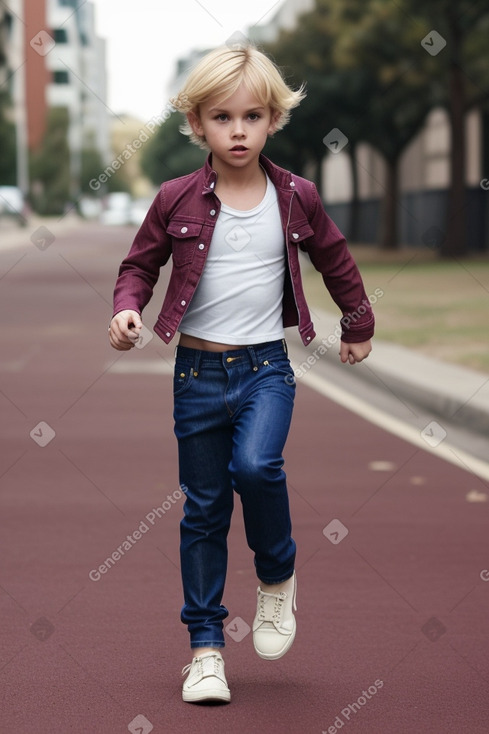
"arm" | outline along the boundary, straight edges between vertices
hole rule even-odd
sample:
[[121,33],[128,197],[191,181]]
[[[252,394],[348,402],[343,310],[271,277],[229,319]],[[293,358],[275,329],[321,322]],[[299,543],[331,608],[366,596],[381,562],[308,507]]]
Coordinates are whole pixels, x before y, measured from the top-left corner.
[[371,350],[370,340],[374,332],[374,317],[369,299],[366,294],[361,276],[344,237],[325,211],[315,186],[311,184],[313,189],[312,208],[309,220],[315,236],[305,242],[305,249],[316,269],[321,273],[324,282],[333,299],[342,312],[342,330],[340,356],[342,362],[353,364],[366,358]]
[[122,351],[128,350],[135,346],[142,328],[141,313],[151,298],[154,286],[158,279],[160,269],[169,259],[171,252],[171,242],[166,232],[166,227],[162,212],[163,186],[152,204],[144,221],[137,233],[128,255],[121,264],[115,287],[113,316],[109,328],[109,339],[112,347]]

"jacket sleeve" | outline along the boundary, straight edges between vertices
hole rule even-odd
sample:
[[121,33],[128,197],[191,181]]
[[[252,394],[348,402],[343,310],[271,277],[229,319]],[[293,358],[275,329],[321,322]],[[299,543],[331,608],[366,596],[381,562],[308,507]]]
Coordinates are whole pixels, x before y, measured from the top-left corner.
[[304,249],[308,254],[314,267],[319,271],[329,292],[343,314],[341,321],[342,329],[342,340],[349,343],[362,342],[371,338],[374,333],[374,317],[370,302],[366,294],[359,270],[348,248],[344,237],[325,211],[315,185],[311,183],[312,197],[309,219],[314,235],[304,242]]
[[121,264],[114,292],[113,315],[125,309],[136,310],[140,315],[150,300],[162,266],[166,264],[171,254],[171,238],[167,235],[164,213],[164,184],[153,202],[135,238],[128,254]]

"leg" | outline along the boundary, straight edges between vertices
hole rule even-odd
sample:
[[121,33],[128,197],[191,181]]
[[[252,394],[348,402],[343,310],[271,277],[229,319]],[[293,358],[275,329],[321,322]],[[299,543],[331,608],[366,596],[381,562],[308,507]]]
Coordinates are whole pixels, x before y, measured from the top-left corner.
[[[223,621],[228,615],[227,609],[221,604],[227,568],[227,538],[233,507],[233,492],[229,471],[232,442],[231,427],[226,409],[218,410],[219,394],[222,388],[215,368],[201,368],[196,378],[192,376],[182,389],[177,388],[175,395],[175,432],[178,439],[180,482],[186,497],[181,525],[181,568],[184,596],[181,620],[188,625],[191,646],[198,653],[224,646]],[[176,375],[185,375],[189,367],[177,358]]]
[[291,535],[291,525],[285,473],[282,468],[283,464],[282,454],[291,421],[295,387],[283,378],[288,373],[271,366],[261,366],[257,374],[252,373],[255,380],[254,386],[234,416],[234,437],[231,470],[235,487],[241,499],[248,545],[255,552],[255,564],[258,578],[266,584],[277,584],[290,578],[293,574],[296,548]]

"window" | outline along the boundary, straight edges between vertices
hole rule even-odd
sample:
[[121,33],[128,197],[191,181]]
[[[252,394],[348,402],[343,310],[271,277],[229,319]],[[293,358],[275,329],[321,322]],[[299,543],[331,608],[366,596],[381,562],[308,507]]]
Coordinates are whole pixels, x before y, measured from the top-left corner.
[[68,71],[62,70],[58,70],[53,72],[53,80],[54,84],[69,84],[69,76]]
[[60,44],[64,44],[68,42],[68,37],[66,29],[62,28],[58,28],[60,29],[54,29],[53,36],[54,36],[54,40],[55,42]]

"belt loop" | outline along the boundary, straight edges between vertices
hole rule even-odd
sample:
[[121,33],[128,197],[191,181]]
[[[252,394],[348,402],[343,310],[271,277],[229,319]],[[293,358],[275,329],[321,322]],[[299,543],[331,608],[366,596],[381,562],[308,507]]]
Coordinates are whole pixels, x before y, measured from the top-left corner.
[[200,350],[195,350],[194,364],[193,367],[193,377],[197,377],[199,373],[200,361],[201,361],[202,351]]
[[253,346],[248,346],[247,348],[250,358],[250,360],[252,364],[252,368],[255,373],[258,369],[258,362],[256,354],[256,352]]
[[285,339],[282,339],[282,343],[284,351],[286,355],[287,357],[288,355],[288,349],[287,344]]

